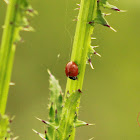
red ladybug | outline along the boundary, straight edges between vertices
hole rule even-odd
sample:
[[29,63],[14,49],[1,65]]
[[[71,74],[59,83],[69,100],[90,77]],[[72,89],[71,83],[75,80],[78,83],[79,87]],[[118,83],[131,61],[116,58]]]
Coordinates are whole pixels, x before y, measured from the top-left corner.
[[66,76],[73,80],[76,80],[77,79],[78,71],[78,67],[76,63],[72,61],[66,64],[68,65],[66,65],[65,70]]

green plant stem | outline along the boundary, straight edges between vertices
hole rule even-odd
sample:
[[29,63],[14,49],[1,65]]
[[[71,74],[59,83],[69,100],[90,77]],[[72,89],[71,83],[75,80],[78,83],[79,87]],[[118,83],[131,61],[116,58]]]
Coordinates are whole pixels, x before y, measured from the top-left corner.
[[87,60],[87,56],[88,50],[91,44],[91,36],[93,32],[94,27],[89,24],[88,23],[93,20],[96,16],[97,2],[97,0],[81,0],[80,9],[78,17],[78,19],[75,36],[74,39],[73,48],[71,57],[71,61],[73,61],[77,63],[79,71],[78,80],[74,80],[76,81],[69,79],[67,81],[66,90],[66,94],[68,90],[70,93],[74,90],[82,89],[84,77],[86,65]]
[[18,7],[15,6],[17,6],[20,0],[9,0],[8,9],[7,7],[6,17],[2,39],[0,54],[0,114],[4,115],[5,113],[6,106],[9,89],[10,82],[12,70],[14,57],[15,51],[16,46],[15,46],[14,42],[15,38],[19,31],[19,28],[15,26],[17,25],[15,24],[18,16],[18,11],[17,13]]
[[[93,20],[96,16],[97,4],[97,0],[81,0],[80,9],[78,17],[78,19],[75,36],[74,39],[73,48],[71,57],[71,61],[75,61],[78,66],[79,71],[78,80],[74,80],[68,79],[67,82],[65,94],[65,99],[67,95],[67,92],[72,93],[72,91],[75,91],[79,89],[82,90],[83,82],[85,73],[87,58],[88,50],[91,44],[91,36],[93,32],[94,27],[89,24],[88,23]],[[74,129],[70,138],[72,140],[74,140],[75,134],[75,129]]]

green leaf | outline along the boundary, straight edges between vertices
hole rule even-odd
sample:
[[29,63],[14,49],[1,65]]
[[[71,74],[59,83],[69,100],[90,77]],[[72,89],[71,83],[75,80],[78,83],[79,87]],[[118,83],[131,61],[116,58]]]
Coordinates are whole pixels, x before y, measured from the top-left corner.
[[75,113],[77,109],[77,105],[78,101],[79,100],[81,95],[81,91],[79,90],[77,91],[76,91],[70,94],[70,95],[67,99],[64,105],[64,107],[62,113],[62,117],[59,128],[58,129],[60,133],[59,134],[59,139],[64,140],[68,139],[70,135],[72,130],[74,127],[74,125]]
[[49,79],[50,85],[50,106],[49,104],[50,108],[50,114],[49,118],[52,123],[55,119],[55,115],[54,115],[57,109],[57,113],[58,121],[60,121],[62,109],[63,97],[62,90],[57,79],[53,76],[49,70],[48,71],[48,72],[50,76],[50,81]]
[[8,119],[10,118],[6,115],[0,115],[0,140],[16,140],[18,137],[11,138],[13,134],[10,129],[10,124],[13,120],[13,117],[12,119]]
[[108,2],[106,1],[108,0],[100,0],[99,2],[101,7],[102,5],[105,9],[106,8],[113,10],[118,11],[120,12],[121,10],[117,7],[113,5],[112,5]]
[[105,14],[101,12],[99,4],[98,3],[97,10],[97,15],[95,19],[89,22],[90,25],[94,26],[96,24],[100,24],[111,29],[116,32],[116,30],[111,27],[105,18]]
[[6,115],[2,116],[0,114],[0,139],[2,140],[6,138],[7,136],[9,138],[10,137],[8,133],[9,125],[9,119]]
[[[50,102],[49,107],[50,105],[49,112],[49,122],[55,125],[56,126],[58,126],[61,118],[62,109],[63,97],[62,90],[57,79],[53,76],[49,70],[48,71],[50,78],[49,80],[50,84]],[[57,134],[56,127],[55,128],[51,127],[48,127],[48,138],[51,139],[56,138]]]

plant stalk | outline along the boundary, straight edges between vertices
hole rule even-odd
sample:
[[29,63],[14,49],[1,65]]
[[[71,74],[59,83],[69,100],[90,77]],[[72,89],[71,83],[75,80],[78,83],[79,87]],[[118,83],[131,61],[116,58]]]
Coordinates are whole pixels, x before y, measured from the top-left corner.
[[80,89],[82,90],[83,83],[85,71],[87,59],[87,56],[88,50],[91,44],[91,36],[93,32],[94,27],[89,24],[89,22],[93,20],[96,16],[97,4],[97,0],[81,0],[80,9],[78,17],[78,19],[75,36],[74,39],[73,48],[72,50],[71,61],[74,61],[78,66],[79,71],[78,80],[72,80],[68,78],[67,81],[66,90],[65,94],[66,93],[69,91],[71,94],[73,90],[77,90]]
[[5,113],[6,106],[8,95],[10,83],[11,76],[13,64],[15,51],[16,47],[15,43],[14,43],[16,35],[18,34],[19,30],[19,28],[15,25],[17,19],[18,13],[17,11],[18,9],[17,5],[19,4],[20,0],[9,0],[9,3],[7,8],[6,17],[5,21],[4,28],[1,45],[0,56],[0,114],[4,115]]
[[[79,89],[82,90],[83,83],[85,72],[87,60],[87,56],[89,48],[91,44],[91,36],[93,32],[94,29],[95,28],[88,23],[96,18],[97,2],[97,0],[81,0],[80,9],[79,13],[78,18],[76,29],[73,46],[71,58],[71,61],[74,61],[78,66],[79,71],[78,80],[72,80],[68,78],[67,81],[65,94],[65,98],[66,100],[67,93],[68,91],[71,95],[72,91],[75,91]],[[74,128],[71,135],[70,140],[74,140],[75,134],[75,128]],[[79,106],[79,102],[78,105],[76,106]]]

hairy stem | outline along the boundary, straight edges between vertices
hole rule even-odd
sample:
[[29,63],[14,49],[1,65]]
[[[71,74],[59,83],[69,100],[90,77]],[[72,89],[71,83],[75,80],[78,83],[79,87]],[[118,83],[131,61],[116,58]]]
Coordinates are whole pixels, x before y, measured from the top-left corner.
[[68,90],[70,93],[74,90],[82,89],[84,77],[86,65],[87,60],[87,56],[88,50],[91,44],[91,36],[93,32],[94,27],[89,24],[88,23],[93,20],[96,16],[97,2],[97,0],[81,0],[80,9],[78,17],[78,19],[75,36],[74,39],[73,48],[71,57],[71,61],[75,61],[78,66],[79,71],[78,80],[74,80],[76,81],[69,79],[67,81],[66,90],[66,94]]
[[5,114],[6,105],[7,101],[8,94],[10,81],[11,77],[12,70],[14,57],[16,47],[16,43],[21,40],[20,38],[19,31],[24,29],[24,30],[29,31],[31,30],[31,26],[30,28],[29,23],[26,17],[27,13],[29,15],[33,15],[34,13],[33,9],[32,8],[28,3],[27,0],[9,0],[6,16],[4,27],[0,52],[0,114]]
[[1,46],[0,55],[0,114],[4,114],[5,112],[6,105],[7,101],[8,94],[10,81],[11,75],[13,64],[14,55],[15,51],[15,45],[13,44],[14,38],[18,31],[18,29],[14,24],[17,18],[17,9],[16,4],[20,3],[19,2],[19,0],[10,0],[9,3],[7,10],[6,18],[4,27],[4,31],[3,33]]
[[[90,21],[94,20],[96,16],[97,4],[97,0],[81,0],[79,15],[78,14],[78,19],[75,36],[74,39],[73,48],[71,57],[71,61],[74,61],[78,66],[79,71],[78,80],[73,81],[75,80],[68,79],[67,82],[65,94],[65,98],[66,98],[67,92],[72,93],[72,91],[75,91],[79,89],[82,90],[83,83],[86,66],[88,50],[91,44],[91,36],[93,32],[94,27],[89,24]],[[70,139],[73,140],[74,140],[75,134],[75,130],[74,128],[71,136]]]

